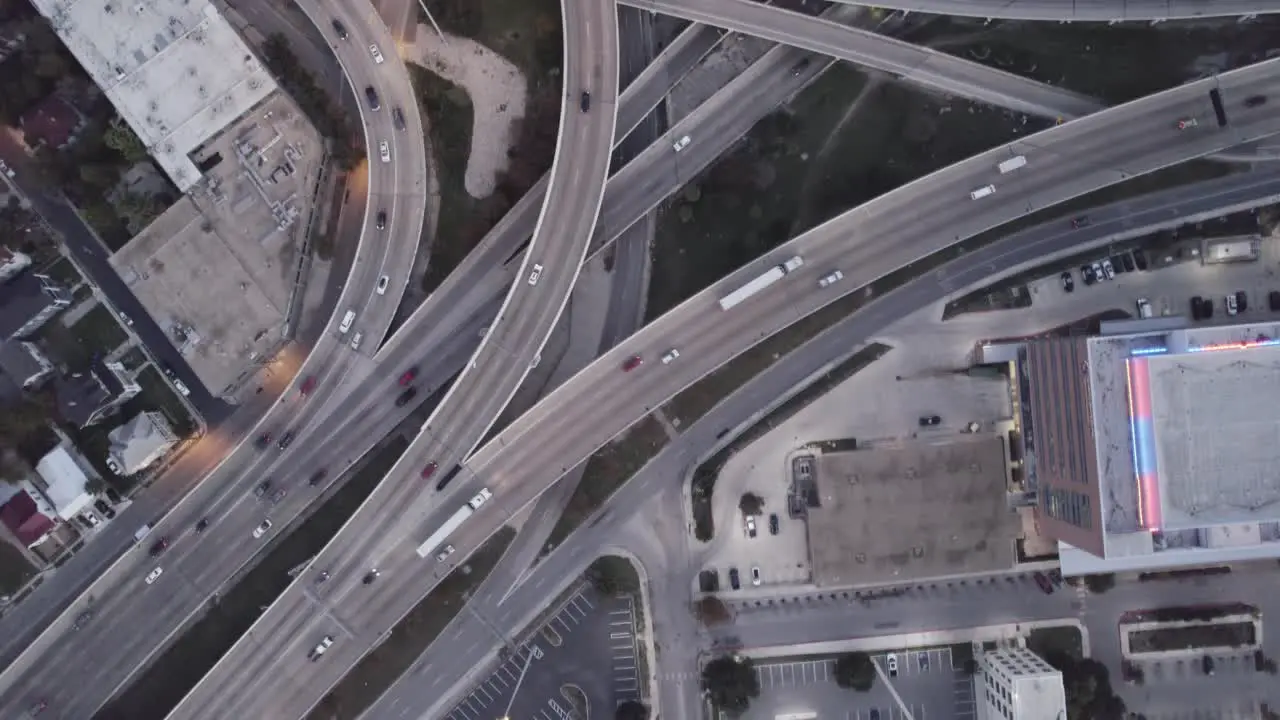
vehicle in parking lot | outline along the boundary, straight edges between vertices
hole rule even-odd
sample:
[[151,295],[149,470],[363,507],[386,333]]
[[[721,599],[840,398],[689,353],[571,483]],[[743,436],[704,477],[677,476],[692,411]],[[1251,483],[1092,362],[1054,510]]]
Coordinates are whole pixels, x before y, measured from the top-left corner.
[[928,416],[921,416],[919,419],[919,425],[922,427],[928,427],[940,425],[941,419],[939,415],[930,415]]
[[1137,300],[1137,306],[1139,317],[1144,319],[1153,317],[1153,309],[1148,299],[1144,297]]
[[379,48],[376,44],[371,44],[369,47],[371,54],[376,64],[382,64],[385,60],[385,59]]
[[769,527],[771,535],[778,535],[780,528],[779,516],[775,513],[769,515]]
[[1269,291],[1268,298],[1269,309],[1274,312],[1276,311],[1280,311],[1280,291]]
[[387,219],[387,214],[385,210],[379,210],[376,215],[375,222],[376,229],[381,230],[385,230]]
[[896,655],[897,654],[889,653],[886,659],[887,667],[890,677],[896,677],[898,672],[898,659]]
[[399,385],[404,386],[409,386],[417,376],[418,370],[417,366],[412,366],[404,371],[398,381]]
[[919,668],[922,672],[926,672],[930,669],[929,652],[922,652],[917,655]]
[[1109,280],[1114,279],[1116,274],[1113,266],[1109,258],[1105,258],[1100,261],[1103,277]]
[[731,589],[736,590],[740,590],[740,579],[738,569],[734,567],[729,569],[729,577]]
[[1086,286],[1094,284],[1096,282],[1097,278],[1091,265],[1083,265],[1080,269],[1082,279]]
[[313,391],[317,384],[317,380],[315,376],[308,376],[298,390],[302,396],[307,396]]
[[147,585],[151,585],[160,577],[164,570],[160,567],[156,567],[146,576],[145,581]]
[[1108,258],[1113,269],[1116,274],[1121,274],[1128,271],[1129,268],[1125,268],[1122,257],[1118,255]]
[[1245,312],[1248,308],[1248,300],[1246,292],[1241,290],[1235,293],[1235,298],[1238,312]]
[[414,387],[409,387],[396,398],[395,405],[397,407],[403,407],[415,398],[417,394],[417,389]]
[[664,365],[672,362],[681,356],[678,349],[672,348],[665,353],[662,357],[661,360]]
[[1055,588],[1052,582],[1046,574],[1042,572],[1036,572],[1033,577],[1036,583],[1045,594],[1051,594],[1054,592]]
[[1109,279],[1105,273],[1102,264],[1099,262],[1095,262],[1090,265],[1096,280],[1100,281]]
[[292,431],[287,431],[282,435],[277,444],[278,449],[284,450],[291,444],[295,437],[295,433]]
[[377,282],[375,289],[376,294],[380,295],[384,295],[389,285],[389,275],[382,275]]
[[673,148],[675,152],[679,152],[689,145],[691,142],[690,136],[684,135],[673,144]]
[[639,355],[635,355],[630,357],[623,363],[622,368],[623,372],[628,372],[640,366],[643,362],[643,358]]
[[533,264],[528,281],[529,286],[535,286],[537,283],[543,271],[543,266],[540,264]]
[[391,154],[389,144],[386,140],[379,142],[379,153],[381,162],[388,163],[391,161]]
[[1076,229],[1090,225],[1090,219],[1086,214],[1072,218],[1071,223],[1071,227]]
[[1225,310],[1228,315],[1232,316],[1236,315],[1238,311],[1237,301],[1234,294],[1229,294],[1225,296]]
[[752,582],[753,586],[758,586],[762,584],[761,569],[757,566],[753,566],[751,570]]
[[427,480],[435,473],[438,468],[438,462],[432,461],[425,466],[420,475],[421,479]]
[[313,662],[318,660],[334,643],[334,637],[327,635],[314,647],[313,647],[308,655],[308,659]]
[[843,278],[843,273],[839,270],[835,270],[821,278],[819,281],[819,287],[824,288],[828,287],[834,283],[837,282]]
[[262,523],[254,529],[252,535],[254,539],[259,539],[264,535],[272,528],[272,524],[269,519],[265,519]]
[[1126,272],[1131,272],[1136,270],[1136,264],[1133,256],[1129,253],[1122,253],[1118,258],[1123,268]]
[[454,545],[446,545],[436,556],[437,562],[442,562],[448,558],[455,550]]
[[85,513],[79,516],[78,516],[85,525],[90,529],[95,528],[100,525],[102,521],[97,516],[92,513]]
[[103,499],[97,499],[94,503],[94,507],[108,519],[114,518],[116,513]]
[[322,468],[314,472],[310,477],[308,481],[308,486],[314,487],[318,485],[323,481],[327,474],[326,470]]
[[406,121],[402,110],[399,106],[393,107],[392,114],[393,122],[396,129],[402,131],[406,129]]
[[1060,278],[1064,291],[1069,293],[1074,290],[1074,281],[1070,271],[1063,271],[1060,276]]
[[1145,253],[1139,249],[1132,252],[1133,261],[1136,269],[1140,271],[1145,271],[1148,267],[1148,262]]
[[756,516],[754,515],[745,515],[745,530],[748,537],[753,538],[757,537]]
[[169,541],[167,537],[161,537],[150,547],[149,552],[150,557],[159,557],[169,546]]

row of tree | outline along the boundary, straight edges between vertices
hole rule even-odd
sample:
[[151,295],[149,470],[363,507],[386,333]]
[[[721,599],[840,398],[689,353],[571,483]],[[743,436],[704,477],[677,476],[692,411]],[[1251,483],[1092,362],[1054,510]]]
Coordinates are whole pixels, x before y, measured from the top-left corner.
[[345,115],[329,95],[320,88],[311,74],[304,70],[283,34],[274,33],[267,37],[262,49],[264,63],[316,128],[319,133],[332,141],[332,157],[336,164],[344,170],[351,170],[363,160],[364,152]]

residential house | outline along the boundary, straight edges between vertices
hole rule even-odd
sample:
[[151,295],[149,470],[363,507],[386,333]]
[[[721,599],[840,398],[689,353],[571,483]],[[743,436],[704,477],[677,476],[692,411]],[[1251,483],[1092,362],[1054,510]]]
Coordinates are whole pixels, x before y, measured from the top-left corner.
[[11,497],[0,509],[0,522],[21,542],[28,548],[34,548],[46,541],[56,524],[49,517],[40,512],[34,500],[27,491],[20,491]]
[[0,283],[7,282],[15,277],[32,264],[32,259],[26,254],[12,250],[5,246],[0,246]]
[[60,415],[62,419],[78,428],[88,428],[116,414],[121,406],[140,392],[141,388],[121,363],[95,360],[88,370],[61,377],[54,381]]
[[0,285],[0,342],[29,337],[60,311],[72,304],[72,294],[59,286],[47,275],[26,272],[9,281]]
[[65,521],[71,519],[91,506],[94,498],[88,491],[89,475],[85,470],[86,465],[64,442],[40,459],[35,468],[40,483],[31,483],[32,488],[44,497],[36,498],[38,506],[42,498],[48,502],[47,508],[41,508],[50,515]]
[[25,390],[30,391],[37,389],[47,381],[54,374],[54,366],[34,343],[22,341],[11,341],[9,342],[0,342],[0,372]]
[[136,474],[164,456],[179,440],[162,413],[151,411],[141,413],[108,433],[110,442],[106,466],[118,475],[126,477]]
[[74,143],[88,123],[84,115],[69,102],[56,94],[51,94],[24,113],[20,119],[20,126],[23,132],[24,142],[30,149],[35,150],[44,147],[56,150],[62,150]]

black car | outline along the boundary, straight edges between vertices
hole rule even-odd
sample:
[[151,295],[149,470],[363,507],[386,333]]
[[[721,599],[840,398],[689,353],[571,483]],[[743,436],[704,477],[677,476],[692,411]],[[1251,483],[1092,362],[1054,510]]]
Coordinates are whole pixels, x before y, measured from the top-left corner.
[[441,478],[436,485],[436,491],[438,492],[443,491],[446,486],[461,472],[461,465],[455,465],[452,469]]
[[1065,271],[1061,273],[1060,277],[1064,291],[1069,293],[1074,291],[1074,281],[1070,271]]
[[162,366],[162,371],[168,378],[172,379],[176,377],[176,374],[172,367],[167,363],[163,363]]
[[1246,98],[1244,102],[1245,107],[1252,108],[1263,106],[1267,101],[1267,97],[1264,95],[1253,95]]
[[254,488],[254,496],[259,498],[266,494],[266,492],[271,488],[271,482],[269,479],[263,481]]
[[769,515],[769,527],[771,535],[778,535],[780,530],[780,524],[779,517],[776,513]]
[[1144,271],[1148,269],[1148,262],[1144,252],[1141,250],[1134,250],[1132,254],[1133,256],[1133,260],[1137,270]]
[[1200,296],[1193,296],[1190,300],[1190,306],[1191,316],[1193,320],[1199,320],[1203,319],[1203,311],[1202,304],[1204,299]]
[[1090,221],[1089,216],[1083,215],[1072,218],[1071,223],[1071,228],[1076,229],[1090,225]]
[[810,58],[805,58],[794,66],[792,72],[793,76],[799,76],[804,70],[808,68],[810,64]]
[[919,425],[922,427],[928,427],[940,425],[941,419],[939,415],[931,415],[929,416],[921,416],[919,419]]
[[169,542],[167,537],[161,537],[152,545],[149,551],[150,557],[155,558],[162,554],[169,546]]
[[336,19],[332,19],[332,26],[336,34],[340,39],[345,40],[349,39],[349,33],[344,24]]
[[731,589],[736,590],[740,590],[740,577],[737,568],[730,568],[729,573],[729,577]]
[[376,91],[372,86],[367,86],[365,89],[365,94],[371,110],[376,111],[380,110],[380,101]]
[[1136,270],[1136,264],[1134,258],[1129,253],[1125,253],[1119,256],[1121,264],[1126,272],[1132,272]]
[[1086,286],[1094,284],[1097,279],[1096,275],[1091,265],[1083,265],[1080,269],[1082,279]]
[[277,444],[279,450],[284,450],[291,444],[295,437],[295,433],[292,431],[288,431],[282,435]]
[[208,528],[210,524],[210,520],[206,517],[201,519],[195,526],[195,531],[198,533],[202,533]]
[[1280,291],[1271,291],[1268,296],[1269,307],[1271,311],[1280,311]]
[[376,216],[376,228],[379,230],[385,230],[387,219],[387,214],[385,210],[379,210]]
[[406,405],[416,397],[417,393],[416,387],[410,387],[405,390],[396,398],[395,405],[397,407],[402,407]]
[[380,571],[376,569],[372,569],[363,577],[362,582],[363,584],[368,585],[372,584],[380,575]]
[[1237,291],[1235,294],[1237,308],[1237,312],[1243,312],[1247,310],[1248,306],[1248,299],[1245,291]]
[[402,109],[398,106],[393,108],[392,115],[394,125],[397,130],[406,130],[406,123]]
[[255,447],[260,450],[269,446],[272,436],[270,432],[263,432],[255,441]]
[[1055,591],[1055,587],[1049,577],[1042,572],[1036,572],[1034,575],[1034,580],[1041,590],[1046,594],[1051,594]]
[[581,94],[580,103],[581,107],[581,111],[585,113],[589,111],[591,97],[589,92],[584,90]]
[[323,468],[313,473],[308,482],[309,486],[313,487],[319,484],[326,476],[326,472]]

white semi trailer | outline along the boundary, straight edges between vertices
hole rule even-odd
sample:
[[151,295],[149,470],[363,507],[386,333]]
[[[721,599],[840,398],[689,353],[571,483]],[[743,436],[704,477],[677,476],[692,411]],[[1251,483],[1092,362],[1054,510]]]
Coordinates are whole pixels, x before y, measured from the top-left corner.
[[433,551],[443,543],[445,539],[460,527],[465,521],[470,516],[492,496],[492,492],[487,488],[483,488],[478,494],[473,497],[457,511],[423,543],[417,548],[416,553],[421,557],[426,558],[430,556]]
[[754,295],[772,285],[789,273],[797,269],[803,265],[803,257],[795,256],[784,262],[774,267],[730,293],[719,301],[722,310],[729,310]]

